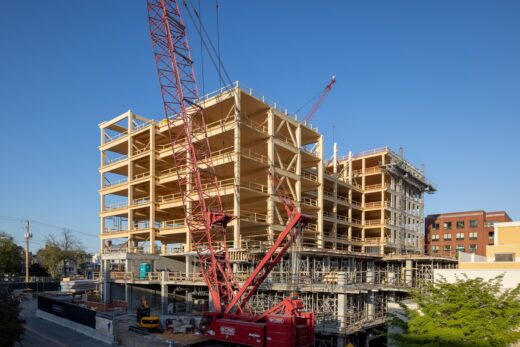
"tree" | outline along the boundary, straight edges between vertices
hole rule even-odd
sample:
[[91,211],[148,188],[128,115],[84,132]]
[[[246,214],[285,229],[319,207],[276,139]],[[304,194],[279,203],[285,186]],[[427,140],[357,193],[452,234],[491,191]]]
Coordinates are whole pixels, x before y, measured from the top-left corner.
[[22,253],[24,252],[23,248],[17,245],[14,241],[12,236],[4,232],[0,232],[0,274],[13,274],[20,273],[22,266]]
[[37,257],[53,278],[59,275],[63,258],[63,254],[60,247],[52,244],[46,243],[44,247],[37,252]]
[[24,332],[23,320],[19,316],[20,312],[19,303],[7,290],[0,290],[0,346],[12,346],[21,340]]
[[520,285],[513,289],[503,290],[502,286],[503,274],[485,282],[482,278],[469,279],[465,276],[457,279],[456,283],[449,283],[444,279],[428,285],[421,290],[416,290],[411,293],[411,300],[417,304],[418,310],[411,309],[402,304],[407,320],[394,316],[393,323],[402,326],[404,334],[390,334],[390,338],[399,346],[407,347],[418,346],[438,347],[443,346],[459,346],[495,347],[507,346],[520,340]]
[[50,276],[50,275],[45,267],[44,267],[38,263],[32,263],[29,268],[29,272],[30,276],[42,277],[46,277]]
[[86,257],[86,253],[82,248],[81,242],[74,236],[70,230],[64,229],[61,235],[61,239],[58,239],[54,234],[49,234],[46,239],[45,247],[37,252],[37,256],[50,273],[52,277],[56,277],[61,273],[65,274],[67,267],[73,260],[76,264]]

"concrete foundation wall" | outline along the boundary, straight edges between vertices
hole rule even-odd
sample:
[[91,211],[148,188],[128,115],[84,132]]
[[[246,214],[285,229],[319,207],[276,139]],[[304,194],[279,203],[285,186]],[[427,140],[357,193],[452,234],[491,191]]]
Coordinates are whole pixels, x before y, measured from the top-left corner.
[[[105,344],[112,345],[113,339],[113,335],[106,335],[96,330],[81,324],[77,323],[71,321],[54,315],[43,311],[38,309],[36,312],[36,317],[47,320],[85,335],[104,343]],[[106,328],[104,331],[108,331]]]

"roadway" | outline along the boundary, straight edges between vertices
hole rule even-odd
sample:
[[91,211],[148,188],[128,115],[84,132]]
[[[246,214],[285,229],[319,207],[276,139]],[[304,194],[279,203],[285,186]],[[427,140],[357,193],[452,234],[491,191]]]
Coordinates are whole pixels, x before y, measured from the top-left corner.
[[25,327],[25,331],[22,343],[23,347],[85,347],[110,346],[101,342],[62,326],[39,318],[35,316],[37,304],[37,299],[31,299],[21,303],[22,310],[21,315],[26,321]]

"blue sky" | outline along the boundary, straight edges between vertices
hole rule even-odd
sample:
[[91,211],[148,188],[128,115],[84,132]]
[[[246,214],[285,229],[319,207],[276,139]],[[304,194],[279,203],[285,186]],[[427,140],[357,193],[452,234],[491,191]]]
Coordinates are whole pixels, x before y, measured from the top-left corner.
[[[331,155],[333,123],[341,152],[356,151],[388,145],[396,150],[402,146],[408,159],[417,165],[424,163],[428,177],[438,185],[439,192],[426,198],[426,213],[479,209],[508,211],[513,219],[520,219],[518,172],[520,93],[520,1],[256,1],[220,0],[220,39],[223,61],[232,79],[240,81],[294,111],[321,90],[333,73],[339,80],[313,121],[326,136],[327,153]],[[98,233],[99,186],[98,124],[130,109],[144,116],[158,119],[162,118],[162,106],[149,38],[144,0],[34,1],[0,2],[0,117],[3,131],[0,137],[0,216],[26,217],[92,234]],[[216,42],[215,2],[202,1],[203,21]],[[196,33],[190,25],[189,34],[202,88],[200,46]],[[6,230],[22,241],[22,223],[0,220],[0,230]],[[205,57],[205,92],[220,86]],[[34,226],[35,246],[40,246],[45,235],[59,229]],[[79,235],[88,250],[98,249],[98,238]]]

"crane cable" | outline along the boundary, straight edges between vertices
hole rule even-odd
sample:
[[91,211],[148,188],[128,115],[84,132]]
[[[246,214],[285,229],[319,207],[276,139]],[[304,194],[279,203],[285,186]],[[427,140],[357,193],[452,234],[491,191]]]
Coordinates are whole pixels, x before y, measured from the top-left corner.
[[218,52],[209,35],[205,27],[200,20],[200,27],[195,23],[197,23],[194,17],[201,17],[197,10],[193,4],[192,0],[188,0],[190,5],[189,7],[187,1],[182,1],[186,9],[190,19],[202,39],[202,43],[208,53],[208,55],[216,70],[218,71],[220,65],[223,75],[219,76],[223,83],[228,83],[226,84],[232,85],[233,83],[224,65],[221,60],[216,61],[215,58],[219,56]]

